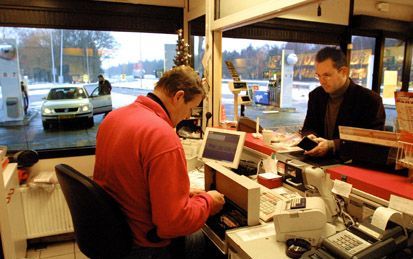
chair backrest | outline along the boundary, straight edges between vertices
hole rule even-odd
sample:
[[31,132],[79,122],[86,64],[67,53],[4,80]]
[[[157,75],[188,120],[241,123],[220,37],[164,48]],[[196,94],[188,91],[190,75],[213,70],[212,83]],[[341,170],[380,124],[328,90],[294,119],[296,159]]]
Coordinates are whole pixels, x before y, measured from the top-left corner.
[[71,214],[73,223],[76,240],[80,250],[87,256],[91,258],[119,258],[125,255],[130,251],[133,241],[132,233],[125,216],[121,210],[118,204],[110,195],[91,179],[69,166],[64,164],[55,165],[56,174]]

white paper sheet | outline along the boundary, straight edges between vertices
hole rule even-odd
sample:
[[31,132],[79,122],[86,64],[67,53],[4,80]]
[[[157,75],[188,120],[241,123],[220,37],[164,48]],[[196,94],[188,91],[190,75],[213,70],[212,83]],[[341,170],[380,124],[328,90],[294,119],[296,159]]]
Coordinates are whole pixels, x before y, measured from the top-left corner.
[[393,220],[392,221],[397,223],[401,223],[402,219],[402,216],[400,212],[389,208],[382,207],[378,207],[375,211],[372,218],[372,225],[373,225],[383,230],[385,230],[386,227],[389,220]]
[[245,242],[257,239],[268,237],[268,236],[275,235],[275,228],[273,224],[268,224],[260,228],[254,228],[236,233],[241,239]]
[[413,200],[408,199],[394,195],[391,195],[390,198],[389,204],[389,208],[395,209],[396,210],[410,215],[413,216]]
[[344,197],[349,198],[350,193],[352,188],[352,185],[350,184],[336,179],[335,181],[334,179],[334,183],[333,187],[332,192],[336,194]]

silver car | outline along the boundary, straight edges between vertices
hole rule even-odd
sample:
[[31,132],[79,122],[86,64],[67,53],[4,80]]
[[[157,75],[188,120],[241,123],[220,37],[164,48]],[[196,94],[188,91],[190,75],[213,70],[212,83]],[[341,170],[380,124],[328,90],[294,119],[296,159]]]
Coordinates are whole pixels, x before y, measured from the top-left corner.
[[83,86],[71,85],[66,86],[58,86],[51,88],[41,107],[42,122],[44,129],[49,129],[54,124],[65,121],[78,120],[83,122],[86,126],[91,127],[94,125],[93,115],[110,112],[112,109],[112,102],[111,95],[99,95],[97,87],[90,96]]

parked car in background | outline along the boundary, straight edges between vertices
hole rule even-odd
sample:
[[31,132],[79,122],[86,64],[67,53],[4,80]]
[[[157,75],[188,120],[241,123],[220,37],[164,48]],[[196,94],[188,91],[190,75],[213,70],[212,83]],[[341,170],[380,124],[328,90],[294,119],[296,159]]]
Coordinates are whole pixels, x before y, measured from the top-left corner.
[[111,95],[99,95],[97,88],[93,90],[91,95],[89,95],[85,88],[81,85],[68,85],[66,86],[58,86],[51,88],[47,96],[43,102],[41,108],[42,123],[45,130],[49,129],[53,124],[57,124],[61,122],[72,121],[78,121],[91,128],[94,124],[93,115],[110,112],[112,109],[112,102]]
[[105,114],[113,110],[112,104],[112,101],[111,94],[101,95],[99,95],[99,90],[97,86],[91,93],[89,96],[89,99],[93,105],[93,115],[105,113]]

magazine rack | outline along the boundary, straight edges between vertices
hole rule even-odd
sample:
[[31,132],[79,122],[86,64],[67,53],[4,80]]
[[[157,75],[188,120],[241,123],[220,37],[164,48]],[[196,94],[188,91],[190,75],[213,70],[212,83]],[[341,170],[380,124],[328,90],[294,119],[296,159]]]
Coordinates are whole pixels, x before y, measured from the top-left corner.
[[398,142],[398,147],[396,165],[400,167],[408,168],[408,175],[409,181],[413,183],[413,134],[409,132],[401,132],[400,136],[400,140]]

